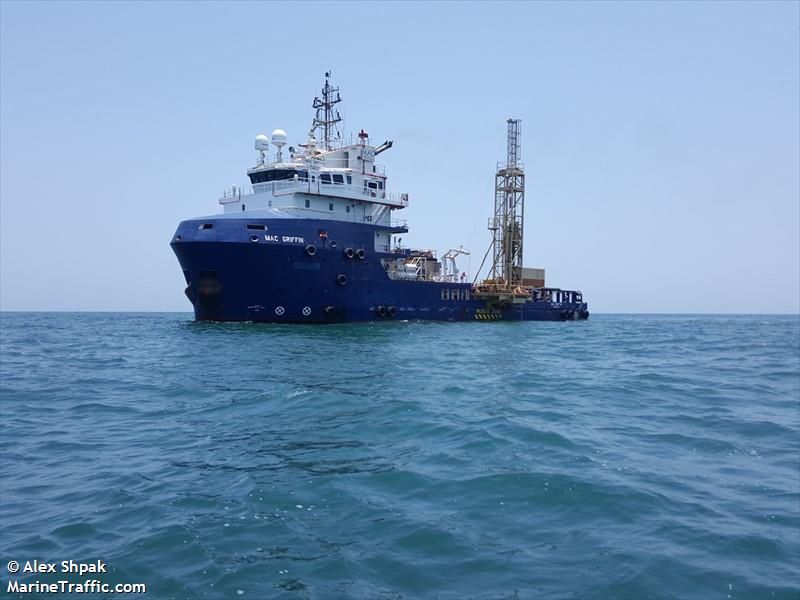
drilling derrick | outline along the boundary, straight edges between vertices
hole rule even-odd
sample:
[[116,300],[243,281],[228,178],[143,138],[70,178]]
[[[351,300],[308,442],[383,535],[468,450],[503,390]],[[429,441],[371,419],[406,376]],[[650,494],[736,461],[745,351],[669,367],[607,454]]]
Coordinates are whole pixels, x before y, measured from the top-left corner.
[[492,243],[490,249],[492,256],[492,263],[489,276],[478,288],[479,294],[486,296],[495,296],[499,299],[512,295],[528,295],[521,287],[523,283],[523,236],[524,214],[524,174],[523,165],[520,161],[520,119],[508,119],[507,124],[507,161],[498,163],[495,178],[495,192],[494,215],[490,218],[488,228],[492,234]]
[[524,178],[523,165],[519,162],[520,154],[520,119],[508,119],[507,124],[507,159],[505,163],[499,162],[495,178],[495,200],[493,221],[490,228],[493,232],[493,259],[491,278],[498,284],[510,289],[520,286],[522,282],[524,205]]

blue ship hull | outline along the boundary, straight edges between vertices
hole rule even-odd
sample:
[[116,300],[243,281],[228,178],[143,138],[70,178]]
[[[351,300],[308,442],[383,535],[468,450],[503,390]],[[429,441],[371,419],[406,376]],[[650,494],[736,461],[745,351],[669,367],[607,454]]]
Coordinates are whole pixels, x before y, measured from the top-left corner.
[[[183,221],[170,242],[187,280],[186,294],[193,305],[197,321],[247,321],[285,323],[331,323],[353,321],[420,320],[462,321],[471,320],[570,320],[588,317],[587,305],[582,302],[529,301],[492,306],[484,299],[474,297],[471,284],[397,279],[390,279],[381,262],[382,258],[396,259],[397,253],[375,251],[375,231],[394,231],[386,227],[329,220],[220,215]],[[365,249],[363,258],[346,256],[346,248]],[[307,246],[314,246],[312,256]]]

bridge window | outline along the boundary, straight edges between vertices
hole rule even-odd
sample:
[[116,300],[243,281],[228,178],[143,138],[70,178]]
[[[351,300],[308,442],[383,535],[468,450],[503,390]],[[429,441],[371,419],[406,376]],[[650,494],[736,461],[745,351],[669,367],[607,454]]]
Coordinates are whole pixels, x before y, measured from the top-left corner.
[[333,183],[336,184],[344,184],[344,178],[342,174],[333,174]]
[[347,184],[350,185],[352,184],[352,177],[351,175],[347,175],[346,177],[347,181]]
[[333,211],[334,209],[334,205],[333,203],[329,203],[329,211]]
[[323,184],[330,184],[331,182],[331,175],[328,173],[324,173],[320,175],[320,182]]
[[310,208],[310,199],[305,199],[305,206],[306,208]]
[[346,213],[350,213],[350,207],[348,204],[346,207]]
[[294,179],[295,175],[300,179],[308,180],[308,171],[300,171],[293,169],[271,169],[271,170],[255,172],[250,174],[249,177],[253,184],[273,181]]

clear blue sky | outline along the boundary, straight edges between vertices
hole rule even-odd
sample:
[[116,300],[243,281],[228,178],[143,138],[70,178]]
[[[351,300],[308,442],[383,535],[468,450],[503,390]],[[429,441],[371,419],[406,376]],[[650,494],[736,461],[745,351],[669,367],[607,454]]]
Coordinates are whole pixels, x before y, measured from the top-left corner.
[[394,139],[395,147],[383,155],[392,189],[410,193],[411,206],[400,214],[412,227],[404,243],[443,250],[463,244],[471,250],[474,270],[487,246],[495,163],[504,158],[505,119],[523,118],[523,159],[527,168],[526,265],[546,267],[549,285],[582,289],[595,312],[800,312],[800,6],[797,2],[505,3],[137,3],[1,2],[0,7],[0,308],[7,310],[189,310],[180,269],[168,245],[180,219],[219,212],[218,194],[232,183],[246,183],[245,169],[254,163],[253,136],[282,126],[294,144],[305,136],[312,118],[310,104],[328,68],[341,88],[348,132],[365,127],[376,140]]

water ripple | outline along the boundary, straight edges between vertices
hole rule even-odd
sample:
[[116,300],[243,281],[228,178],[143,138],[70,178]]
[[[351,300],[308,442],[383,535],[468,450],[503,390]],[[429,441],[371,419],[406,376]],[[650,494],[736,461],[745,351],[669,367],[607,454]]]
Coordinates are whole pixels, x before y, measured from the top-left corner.
[[144,581],[157,598],[641,598],[800,598],[800,320],[796,317],[594,316],[588,322],[467,324],[407,323],[310,327],[193,323],[184,315],[3,313],[0,331],[0,460],[0,553],[18,560],[102,559],[112,565],[114,581]]

